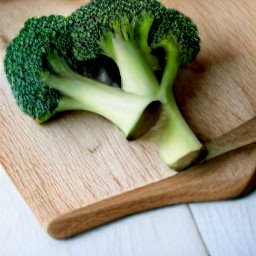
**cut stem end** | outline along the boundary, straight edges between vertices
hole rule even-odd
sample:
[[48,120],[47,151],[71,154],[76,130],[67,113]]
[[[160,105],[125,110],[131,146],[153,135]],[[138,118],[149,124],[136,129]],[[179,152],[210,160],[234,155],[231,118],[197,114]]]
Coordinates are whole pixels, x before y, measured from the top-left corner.
[[188,151],[188,152],[184,154],[179,158],[173,161],[169,158],[167,159],[163,159],[166,157],[163,155],[161,155],[162,158],[166,163],[169,167],[177,171],[180,171],[184,169],[194,163],[200,160],[205,154],[205,149],[202,145],[201,147],[195,150]]
[[153,101],[147,106],[134,127],[126,137],[129,140],[133,140],[144,135],[145,134],[156,124],[160,116],[161,112],[161,102],[159,101]]

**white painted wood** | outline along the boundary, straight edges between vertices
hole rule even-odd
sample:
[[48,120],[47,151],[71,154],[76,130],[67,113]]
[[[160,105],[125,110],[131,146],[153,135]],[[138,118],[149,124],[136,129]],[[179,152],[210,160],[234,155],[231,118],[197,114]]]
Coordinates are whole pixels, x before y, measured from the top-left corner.
[[87,232],[73,238],[66,240],[54,240],[45,233],[27,205],[16,189],[3,169],[4,168],[0,168],[0,194],[1,216],[0,220],[1,236],[0,256],[33,256],[31,255],[43,256],[47,255],[54,256],[76,256],[80,255],[97,256],[168,256],[172,255],[179,256],[207,256],[208,254],[200,237],[187,206],[183,205],[162,208],[157,210],[146,212],[128,217],[111,223]]
[[190,206],[199,230],[209,251],[212,256],[256,256],[256,191],[245,198],[223,202],[202,203],[190,204]]

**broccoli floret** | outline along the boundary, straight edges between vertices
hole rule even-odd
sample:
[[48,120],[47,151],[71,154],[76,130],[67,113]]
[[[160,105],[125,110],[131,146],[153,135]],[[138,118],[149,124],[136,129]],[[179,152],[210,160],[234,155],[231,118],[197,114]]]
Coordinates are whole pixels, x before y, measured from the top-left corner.
[[134,88],[134,90],[148,91],[152,97],[156,97],[159,87],[158,82],[152,70],[156,69],[158,64],[156,58],[151,54],[151,50],[147,43],[148,39],[148,34],[154,18],[151,12],[152,8],[159,9],[159,14],[164,7],[157,1],[153,1],[145,0],[141,1],[135,0],[126,1],[108,0],[97,0],[89,3],[76,10],[69,18],[69,29],[71,32],[71,50],[76,59],[80,61],[93,59],[101,55],[105,55],[114,60],[119,69],[121,79],[121,83],[123,90]]
[[[40,122],[48,119],[54,113],[59,101],[62,97],[61,92],[51,89],[43,84],[40,78],[41,73],[45,64],[45,54],[52,48],[51,43],[53,39],[58,37],[59,32],[64,28],[63,17],[59,16],[50,16],[52,17],[32,18],[28,19],[19,33],[11,42],[7,49],[4,64],[5,72],[15,98],[19,107],[26,113]],[[55,25],[58,24],[59,28]]]
[[150,40],[149,44],[152,49],[164,48],[166,57],[166,63],[161,83],[161,88],[163,101],[168,100],[167,94],[172,93],[171,86],[172,86],[177,73],[181,65],[182,66],[191,63],[196,57],[200,50],[200,40],[197,28],[190,19],[183,14],[173,9],[167,9],[162,13],[162,17],[161,22],[157,27],[153,27],[150,36]]
[[[163,110],[162,127],[157,133],[156,138],[160,154],[164,161],[171,167],[177,170],[181,169],[187,166],[197,159],[203,151],[203,147],[180,113],[173,94],[173,84],[180,66],[190,63],[197,55],[200,49],[200,41],[197,28],[189,18],[176,10],[166,8],[156,0],[133,0],[129,1],[123,0],[95,0],[75,11],[69,19],[69,26],[71,33],[71,38],[72,52],[77,60],[85,60],[92,59],[102,54],[111,58],[117,63],[121,76],[121,85],[123,90],[129,92],[139,95],[156,97],[164,104]],[[164,68],[160,84],[160,86],[153,72],[161,62],[164,62]],[[159,57],[159,62],[155,57],[154,52],[158,52],[159,48],[164,50],[164,61]]]
[[[160,103],[151,97],[147,97],[135,95],[120,90],[80,75],[71,69],[64,59],[72,59],[64,50],[67,45],[68,40],[66,40],[67,30],[66,18],[62,16],[50,15],[52,16],[37,18],[30,18],[24,25],[24,27],[8,47],[4,64],[7,78],[11,86],[12,91],[18,105],[23,111],[41,123],[47,120],[57,113],[62,111],[78,109],[90,111],[98,114],[108,119],[118,126],[123,132],[127,138],[132,139],[136,138],[146,132],[158,118],[157,113],[159,109]],[[152,111],[157,114],[152,116]]]
[[[160,154],[167,164],[177,170],[182,169],[190,164],[200,157],[204,151],[203,146],[188,125],[181,114],[174,97],[173,90],[173,86],[177,73],[181,66],[188,64],[195,59],[200,50],[200,40],[197,28],[190,19],[183,14],[173,9],[167,9],[162,14],[162,19],[160,23],[152,29],[150,36],[151,41],[150,45],[152,49],[163,48],[165,52],[165,66],[160,85],[159,98],[164,104],[163,110],[164,114],[163,122],[160,136],[158,138],[158,146]],[[147,95],[145,92],[143,95]]]
[[[188,64],[195,59],[200,50],[200,40],[197,27],[188,17],[176,10],[172,9],[164,8],[164,10],[155,4],[151,10],[150,15],[155,17],[148,34],[148,46],[152,51],[160,49],[163,49],[165,53],[164,68],[160,84],[160,86],[157,91],[157,97],[163,104],[163,110],[161,127],[155,135],[153,139],[156,143],[161,157],[168,165],[174,169],[179,170],[184,168],[194,162],[205,152],[203,146],[185,121],[177,105],[173,92],[173,86],[177,73],[181,66]],[[130,87],[123,87],[124,90],[130,92],[140,95],[155,95],[156,91],[150,88]],[[147,50],[148,54],[151,51]]]
[[[161,157],[168,165],[174,169],[179,170],[184,168],[194,162],[205,153],[203,146],[184,119],[177,105],[173,92],[173,85],[177,74],[181,66],[191,63],[196,57],[200,50],[200,40],[198,30],[196,26],[191,19],[174,9],[162,8],[157,5],[150,5],[150,17],[154,17],[151,28],[148,30],[147,39],[148,46],[152,51],[160,49],[163,49],[165,53],[164,68],[160,84],[157,91],[149,87],[121,87],[126,91],[141,95],[153,96],[157,93],[157,97],[163,104],[163,110],[161,127],[155,135],[153,139],[156,143]],[[144,55],[150,54],[150,50],[144,51]],[[149,2],[155,3],[154,0]],[[144,49],[148,49],[145,45]],[[147,60],[151,59],[148,56]]]

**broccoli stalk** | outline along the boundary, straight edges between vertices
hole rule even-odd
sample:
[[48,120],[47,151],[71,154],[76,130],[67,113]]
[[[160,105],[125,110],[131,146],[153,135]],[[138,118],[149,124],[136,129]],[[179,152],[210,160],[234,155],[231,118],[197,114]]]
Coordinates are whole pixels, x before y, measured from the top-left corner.
[[164,115],[162,127],[161,132],[158,137],[157,143],[160,156],[169,166],[177,170],[182,169],[194,162],[201,154],[203,150],[203,146],[189,126],[183,117],[177,105],[173,92],[173,85],[178,71],[180,67],[180,61],[179,54],[177,48],[172,45],[168,45],[165,47],[166,51],[166,64],[161,82],[159,94],[159,98],[164,104],[163,111]]
[[[173,85],[181,64],[178,49],[171,44],[166,44],[164,47],[166,51],[166,64],[161,81],[161,84],[156,86],[150,86],[153,84],[147,83],[149,84],[144,83],[145,86],[137,86],[143,84],[137,80],[132,80],[138,82],[130,85],[122,82],[122,89],[129,92],[139,95],[148,96],[154,96],[163,103],[163,115],[161,127],[158,131],[153,140],[157,145],[160,156],[165,162],[167,165],[176,170],[181,170],[196,160],[201,154],[203,150],[203,146],[189,126],[183,117],[177,105],[173,92]],[[122,56],[123,52],[123,49],[119,50],[115,43],[115,48],[116,56]],[[148,69],[147,75],[150,77],[154,75],[151,70]],[[127,59],[132,54],[132,50],[127,51]],[[141,53],[138,49],[137,57]],[[123,62],[127,61],[125,58]],[[134,48],[131,49],[135,52]],[[122,75],[122,70],[120,70],[120,71]]]
[[[106,3],[110,1],[102,0],[91,3],[79,9],[72,16],[75,25],[72,29],[78,33],[82,33],[80,37],[75,34],[74,43],[78,59],[90,59],[93,55],[104,54],[110,57],[116,62],[120,72],[122,81],[122,90],[138,95],[154,97],[160,100],[163,104],[163,115],[161,128],[153,139],[157,144],[160,155],[165,162],[171,167],[177,170],[182,169],[192,163],[200,156],[203,149],[202,145],[188,125],[180,112],[175,100],[173,93],[173,87],[174,81],[180,66],[190,63],[196,56],[200,49],[200,42],[197,29],[190,19],[179,12],[175,10],[165,8],[161,4],[154,0],[146,1],[137,1],[132,3],[125,1],[111,1],[111,10],[109,10]],[[160,85],[158,84],[153,72],[158,64],[155,57],[152,54],[152,50],[162,48],[165,50],[165,66]],[[99,23],[92,21],[89,25],[85,20],[82,24],[79,18],[81,14],[86,15],[86,20],[90,20],[90,15],[95,12],[96,17],[99,12],[103,18]],[[94,25],[94,29],[86,31],[87,39],[85,39],[83,28],[87,28]],[[93,53],[92,55],[88,46],[95,45],[92,49]],[[96,44],[99,37],[100,39],[100,44]],[[103,22],[108,20],[107,25]],[[95,36],[95,30],[98,34]],[[90,43],[86,41],[90,39]]]
[[[89,111],[100,115],[106,118],[112,122],[123,131],[124,135],[129,139],[135,139],[143,134],[156,122],[160,106],[160,102],[156,101],[151,97],[145,97],[129,93],[126,93],[116,88],[111,87],[80,75],[70,69],[63,59],[55,53],[48,55],[47,59],[51,67],[55,73],[49,72],[45,72],[42,80],[50,87],[61,92],[62,94],[70,97],[69,99],[65,98],[66,102],[61,104],[61,110],[70,108],[70,107]],[[59,111],[58,107],[55,111]]]
[[[180,170],[194,161],[204,148],[184,120],[178,108],[173,95],[173,82],[180,66],[190,63],[196,56],[200,49],[200,41],[196,26],[186,17],[177,11],[166,8],[156,0],[94,0],[78,9],[68,17],[65,36],[65,44],[64,51],[65,59],[69,63],[73,63],[74,58],[77,62],[92,60],[104,55],[111,58],[117,65],[120,72],[123,91],[155,100],[160,100],[163,104],[162,128],[158,132],[159,139],[157,143],[160,154],[169,166]],[[162,47],[165,51],[165,67],[160,86],[153,72],[158,67],[158,60],[151,52]],[[83,101],[80,95],[73,95],[79,101]],[[61,92],[68,93],[62,89],[57,89]],[[117,123],[120,119],[112,121]],[[57,86],[51,83],[51,87]]]
[[109,39],[105,41],[105,45],[107,43],[109,48],[113,48],[110,55],[108,51],[103,52],[111,57],[116,63],[119,69],[121,77],[122,90],[133,93],[134,92],[141,91],[140,95],[146,95],[152,97],[156,97],[159,89],[158,83],[149,63],[145,60],[144,56],[134,43],[127,40],[121,37],[117,33],[114,35],[110,34],[108,35]]

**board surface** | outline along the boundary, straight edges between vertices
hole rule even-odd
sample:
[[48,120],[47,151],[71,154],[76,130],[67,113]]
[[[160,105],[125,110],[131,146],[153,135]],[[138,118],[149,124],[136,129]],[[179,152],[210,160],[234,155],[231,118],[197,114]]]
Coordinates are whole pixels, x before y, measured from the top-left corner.
[[[123,137],[120,131],[109,122],[102,118],[92,114],[83,112],[75,112],[63,114],[51,121],[41,126],[19,111],[15,103],[1,66],[0,110],[0,125],[1,129],[0,160],[10,177],[45,229],[54,220],[65,214],[103,200],[163,179],[174,174],[159,158],[154,144],[148,141],[146,137],[133,142],[127,142]],[[175,7],[190,16],[198,25],[202,41],[202,50],[195,62],[185,69],[181,70],[175,85],[175,93],[181,110],[191,126],[203,142],[211,140],[252,118],[256,113],[256,72],[254,72],[256,60],[256,36],[253,29],[256,25],[255,15],[256,5],[253,0],[227,3],[217,0],[212,4],[202,0],[168,1],[163,2],[169,7]],[[1,65],[3,60],[6,47],[10,41],[22,26],[24,21],[31,16],[39,16],[52,13],[68,14],[81,5],[83,1],[49,1],[18,1],[0,1],[0,33]]]

